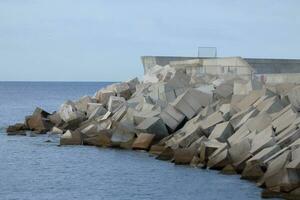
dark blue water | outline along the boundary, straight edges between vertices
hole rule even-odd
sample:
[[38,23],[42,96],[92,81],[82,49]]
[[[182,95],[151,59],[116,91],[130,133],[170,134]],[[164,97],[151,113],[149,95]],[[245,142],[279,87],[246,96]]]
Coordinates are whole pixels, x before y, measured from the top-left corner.
[[[216,200],[222,199],[241,200],[260,199],[260,189],[252,183],[240,180],[238,176],[221,175],[216,171],[196,169],[185,166],[175,166],[171,163],[155,160],[146,153],[130,151],[81,146],[58,147],[58,138],[45,136],[32,137],[12,136],[6,136],[3,129],[0,134],[0,200],[60,200],[81,199],[88,200],[111,199],[129,200],[152,199],[189,200],[187,199]],[[36,106],[40,106],[50,111],[56,110],[62,102],[68,99],[75,99],[83,95],[92,95],[97,90],[108,83],[64,83],[52,82],[48,83],[10,82],[0,82],[0,127],[23,120],[24,116],[30,114]],[[50,139],[51,143],[44,142]]]

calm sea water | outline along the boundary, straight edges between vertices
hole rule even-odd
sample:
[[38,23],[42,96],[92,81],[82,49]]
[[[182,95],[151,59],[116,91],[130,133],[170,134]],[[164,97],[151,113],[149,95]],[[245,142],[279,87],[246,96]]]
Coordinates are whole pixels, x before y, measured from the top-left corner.
[[[67,99],[75,99],[85,94],[90,95],[109,83],[94,83],[86,82],[82,83],[48,82],[0,82],[0,125],[1,129],[0,138],[0,200],[59,200],[82,199],[87,200],[112,199],[129,200],[152,199],[189,200],[187,199],[216,200],[222,199],[241,200],[260,199],[260,190],[251,182],[240,180],[238,176],[220,175],[217,171],[196,169],[185,166],[175,166],[171,163],[155,160],[146,153],[130,151],[81,146],[72,146],[58,147],[58,138],[45,135],[36,137],[6,136],[3,129],[6,125],[23,120],[25,115],[30,114],[37,105],[49,111],[54,111]],[[44,141],[51,139],[50,144]]]

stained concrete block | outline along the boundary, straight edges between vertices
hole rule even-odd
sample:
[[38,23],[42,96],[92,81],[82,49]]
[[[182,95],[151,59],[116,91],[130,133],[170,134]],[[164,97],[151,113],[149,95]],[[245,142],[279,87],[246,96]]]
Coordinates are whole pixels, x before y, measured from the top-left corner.
[[120,107],[124,105],[126,101],[125,100],[123,97],[110,96],[108,103],[108,111],[113,112],[111,113],[115,113]]
[[59,114],[59,115],[64,122],[69,122],[75,120],[83,120],[85,117],[84,113],[78,111],[75,105],[72,101],[68,101],[61,105],[61,106],[58,112]]
[[260,151],[261,150],[265,148],[270,147],[274,145],[275,145],[276,141],[274,135],[275,137],[275,134],[271,126],[270,126],[265,129],[257,134],[255,136],[252,141],[252,146],[250,152],[250,153],[254,155]]
[[219,141],[220,142],[226,142],[229,137],[233,134],[233,129],[230,123],[231,122],[222,122],[224,123],[217,124],[209,136],[209,138],[210,140],[215,139]]
[[89,103],[96,103],[96,99],[94,99],[89,96],[84,96],[82,97],[77,101],[74,103],[76,108],[79,112],[86,113],[87,113],[87,108]]
[[88,119],[90,120],[104,115],[108,112],[107,111],[102,105],[100,106],[99,106],[90,114]]
[[247,161],[243,159],[248,158],[249,158],[251,147],[251,142],[248,138],[244,138],[244,139],[240,141],[240,142],[233,145],[229,148],[229,154],[232,160],[233,164],[233,166],[239,169],[243,168],[243,166],[244,164],[240,162],[244,162]]
[[110,89],[104,88],[96,92],[95,97],[98,103],[101,103],[103,105],[107,105],[107,104],[109,100],[110,96],[114,96],[117,94],[112,90],[114,89]]
[[227,165],[231,163],[231,160],[229,156],[228,149],[226,145],[224,145],[220,147],[211,154],[208,159],[207,166],[211,169],[222,169],[227,166]]
[[150,117],[152,118],[147,118],[140,123],[136,128],[138,130],[145,133],[151,133],[156,135],[156,139],[160,139],[164,137],[168,136],[168,131],[165,125],[162,120],[158,117]]
[[99,107],[104,107],[102,104],[98,103],[88,103],[87,106],[87,110],[86,114],[88,118],[91,114],[92,113]]
[[148,150],[150,147],[154,139],[155,135],[153,134],[144,133],[140,133],[133,143],[132,146],[133,149],[137,149]]
[[224,121],[224,119],[222,113],[218,111],[217,111],[213,113],[203,120],[201,122],[201,128],[206,134],[208,136],[216,125]]
[[184,120],[185,116],[184,114],[177,110],[171,105],[170,104],[161,112],[160,117],[167,126],[173,131],[177,128],[180,123]]
[[288,96],[289,100],[293,106],[297,111],[300,111],[300,86],[297,86],[295,87],[288,92]]
[[188,119],[190,119],[195,115],[197,111],[193,109],[191,105],[187,102],[185,100],[185,94],[183,94],[178,97],[177,97],[175,101],[170,104],[180,112],[184,114]]
[[187,148],[182,148],[184,149],[175,149],[174,152],[174,163],[177,164],[190,164],[192,160],[196,153],[195,150]]
[[81,133],[78,131],[71,131],[70,130],[66,131],[62,136],[61,134],[60,141],[60,145],[80,145],[82,144],[82,140]]

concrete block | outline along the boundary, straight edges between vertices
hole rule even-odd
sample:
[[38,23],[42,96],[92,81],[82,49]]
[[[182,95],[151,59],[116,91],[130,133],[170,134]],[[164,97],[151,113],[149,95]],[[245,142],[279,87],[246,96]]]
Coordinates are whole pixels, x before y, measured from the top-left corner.
[[153,134],[144,133],[140,133],[133,143],[132,146],[133,149],[150,150],[149,149],[154,139],[155,135]]
[[62,130],[57,127],[53,127],[51,130],[51,134],[63,134],[63,130]]
[[190,164],[194,156],[196,155],[196,151],[192,149],[186,148],[182,148],[184,149],[175,149],[174,152],[174,163],[177,164]]
[[82,144],[82,140],[81,133],[78,131],[71,131],[70,130],[66,131],[62,136],[61,134],[60,141],[60,145],[80,145]]
[[177,110],[171,105],[169,104],[162,112],[160,115],[160,117],[167,126],[173,131],[177,128],[180,123],[184,120],[185,116],[184,114]]
[[274,135],[275,137],[275,134],[271,126],[268,126],[267,128],[260,132],[256,135],[255,136],[252,141],[252,146],[250,152],[250,153],[254,155],[263,149],[275,145],[276,141]]
[[249,158],[251,147],[251,142],[248,138],[244,138],[244,139],[240,141],[240,142],[233,145],[229,148],[229,154],[232,160],[233,164],[233,166],[239,170],[244,167],[244,163],[240,163],[242,162],[246,162],[245,158]]
[[219,141],[220,142],[226,142],[229,137],[233,134],[233,129],[230,123],[231,122],[222,122],[224,123],[217,124],[209,136],[209,138],[210,140],[215,139]]
[[213,130],[216,125],[224,121],[224,119],[222,113],[218,111],[217,111],[213,113],[203,120],[201,122],[201,128],[203,131],[207,136],[210,135],[211,131]]
[[112,112],[114,114],[118,109],[124,105],[126,101],[125,100],[123,97],[110,96],[108,103],[108,111]]
[[87,106],[87,111],[86,114],[88,118],[98,107],[104,107],[102,104],[98,103],[88,103]]
[[89,120],[94,119],[101,116],[105,115],[107,112],[107,110],[101,105],[102,106],[98,106],[93,112],[92,111],[88,118]]
[[68,122],[79,119],[82,120],[86,117],[85,116],[84,113],[78,111],[75,105],[72,101],[68,101],[61,105],[61,106],[58,112],[62,120],[64,120],[64,122]]
[[289,100],[294,108],[298,111],[300,111],[300,86],[297,86],[295,87],[288,92],[288,96]]
[[96,99],[94,99],[89,96],[84,96],[82,97],[77,101],[74,103],[76,108],[79,112],[86,113],[87,113],[87,108],[89,103],[96,103]]
[[156,139],[160,139],[164,137],[168,136],[168,131],[165,125],[162,120],[158,117],[150,117],[152,118],[147,118],[140,123],[140,124],[135,128],[141,132],[148,133],[150,133],[155,134],[156,138]]

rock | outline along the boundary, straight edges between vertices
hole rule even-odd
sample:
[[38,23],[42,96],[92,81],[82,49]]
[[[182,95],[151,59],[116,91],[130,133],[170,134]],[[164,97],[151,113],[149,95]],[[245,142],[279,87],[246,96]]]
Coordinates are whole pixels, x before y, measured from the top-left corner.
[[148,150],[150,147],[154,139],[155,135],[153,134],[144,133],[140,133],[134,142],[133,141],[132,148],[135,149]]
[[213,140],[211,139],[215,139],[219,141],[220,142],[226,142],[229,137],[233,134],[233,129],[230,123],[231,122],[222,122],[224,123],[217,124],[213,130],[211,134],[210,134],[208,139]]
[[69,130],[63,134],[60,138],[60,145],[80,145],[82,144],[82,140],[81,133],[78,131],[71,131]]
[[141,132],[148,133],[150,133],[155,134],[155,138],[158,139],[160,139],[164,137],[168,136],[168,132],[166,127],[162,120],[158,117],[152,117],[144,120],[135,128]]
[[108,103],[108,111],[113,112],[111,113],[115,113],[118,109],[124,105],[126,101],[125,100],[123,97],[110,96]]

